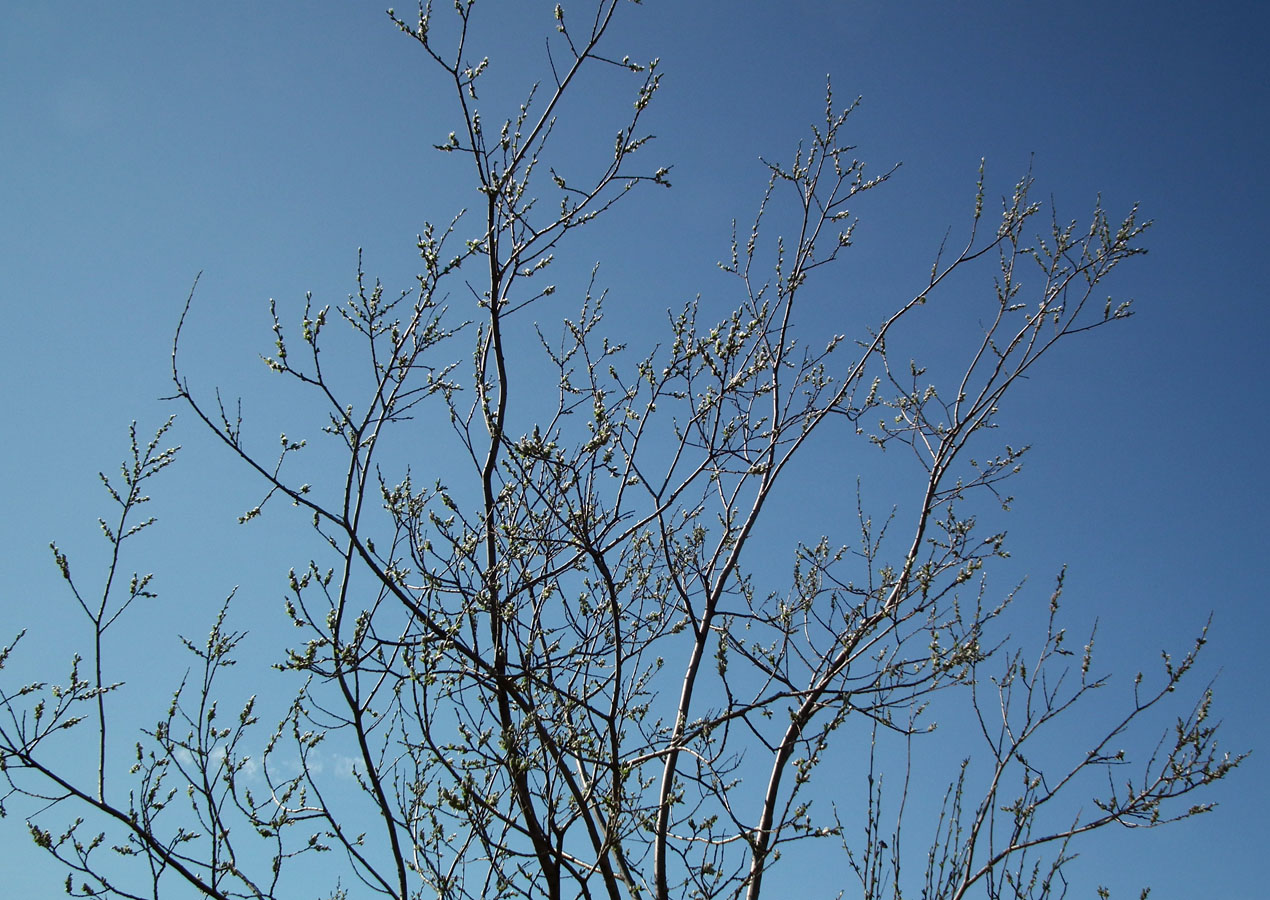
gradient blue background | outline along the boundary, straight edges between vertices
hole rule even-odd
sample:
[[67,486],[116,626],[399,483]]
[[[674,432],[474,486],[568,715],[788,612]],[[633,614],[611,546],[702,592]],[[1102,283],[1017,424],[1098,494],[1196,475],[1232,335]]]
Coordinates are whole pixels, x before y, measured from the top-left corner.
[[[1004,3],[650,0],[621,9],[614,46],[636,59],[659,55],[666,78],[648,121],[659,137],[650,156],[674,164],[672,192],[650,191],[613,216],[567,264],[584,273],[598,256],[619,322],[658,321],[662,310],[715,287],[732,217],[748,221],[766,178],[758,156],[783,158],[821,113],[827,72],[841,101],[863,94],[853,140],[877,169],[903,161],[893,183],[858,204],[862,223],[842,279],[842,301],[807,313],[826,329],[858,334],[860,311],[912,296],[945,229],[964,226],[980,157],[987,156],[990,198],[1005,193],[1029,164],[1064,216],[1083,218],[1098,192],[1113,215],[1137,201],[1154,221],[1147,258],[1124,270],[1115,287],[1140,303],[1133,322],[1067,348],[1007,416],[1011,438],[1036,445],[1010,522],[1016,566],[1036,577],[1031,599],[1040,603],[1055,570],[1068,563],[1070,623],[1100,622],[1104,666],[1126,679],[1168,647],[1182,650],[1211,609],[1216,615],[1202,677],[1218,674],[1217,693],[1226,747],[1260,751],[1214,795],[1219,811],[1170,830],[1095,838],[1073,870],[1075,897],[1091,897],[1098,882],[1127,897],[1149,882],[1153,898],[1262,897],[1267,777],[1265,607],[1266,277],[1270,14],[1262,3],[1138,2]],[[123,458],[126,422],[139,418],[143,432],[165,418],[170,336],[194,275],[204,271],[187,357],[197,383],[252,394],[264,380],[256,354],[269,351],[267,298],[297,307],[306,291],[336,303],[352,288],[358,249],[389,286],[408,286],[416,267],[415,234],[467,202],[452,160],[428,149],[456,126],[449,95],[412,42],[396,32],[376,3],[52,3],[23,0],[0,10],[0,402],[5,511],[0,523],[0,635],[31,625],[33,645],[60,662],[75,644],[75,621],[46,548],[56,538],[89,579],[99,549],[94,520],[105,508],[95,474]],[[276,613],[286,566],[271,553],[268,531],[229,527],[257,497],[222,452],[186,423],[181,467],[155,489],[164,532],[147,548],[165,598],[114,638],[114,653],[168,659],[173,633],[199,634],[235,583],[263,621]],[[494,59],[497,85],[542,77],[542,39],[553,4],[483,0],[478,45]],[[14,816],[0,824],[0,894],[59,896],[62,872],[39,857]],[[622,95],[602,90],[565,111],[586,120],[590,103]],[[817,896],[848,887],[826,872]],[[800,491],[817,492],[812,471]]]

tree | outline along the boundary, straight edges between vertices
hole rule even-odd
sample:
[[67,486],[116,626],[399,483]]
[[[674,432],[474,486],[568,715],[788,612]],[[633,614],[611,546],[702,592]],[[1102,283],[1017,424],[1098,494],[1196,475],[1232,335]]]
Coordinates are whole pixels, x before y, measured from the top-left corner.
[[[233,405],[189,383],[179,353],[195,292],[181,314],[172,351],[173,398],[265,485],[244,523],[287,499],[313,523],[313,562],[289,573],[286,612],[302,641],[274,660],[293,699],[266,727],[253,696],[226,717],[219,687],[242,646],[228,601],[205,642],[185,642],[196,663],[121,770],[112,710],[122,689],[104,667],[102,636],[151,593],[148,574],[125,579],[124,550],[154,519],[139,519],[150,481],[176,459],[165,423],[147,445],[133,432],[121,482],[102,477],[118,517],[101,527],[113,552],[103,586],[90,594],[56,545],[54,559],[89,624],[90,644],[61,685],[38,681],[4,688],[0,741],[8,805],[22,805],[34,840],[69,867],[68,891],[83,896],[156,896],[180,884],[210,898],[292,896],[308,872],[341,873],[356,895],[479,897],[759,896],[783,853],[840,848],[863,897],[1059,896],[1073,839],[1108,825],[1153,826],[1208,809],[1187,796],[1223,777],[1241,760],[1218,752],[1207,690],[1143,758],[1120,748],[1190,674],[1203,639],[1154,678],[1138,675],[1122,717],[1063,756],[1050,738],[1107,679],[1097,672],[1091,641],[1073,651],[1058,619],[1059,575],[1046,631],[1034,647],[1013,648],[1001,627],[1016,593],[990,587],[985,573],[1007,551],[1004,534],[978,524],[1010,503],[1003,490],[1027,451],[995,438],[999,409],[1058,343],[1130,317],[1130,304],[1099,300],[1102,281],[1143,248],[1137,210],[1115,223],[1098,207],[1081,227],[1033,202],[1030,173],[989,217],[982,169],[964,242],[940,248],[923,289],[853,336],[810,337],[797,324],[808,294],[853,240],[847,203],[885,183],[892,172],[870,175],[845,138],[851,112],[826,95],[825,116],[787,162],[774,164],[754,221],[723,265],[742,300],[717,323],[692,302],[668,318],[666,342],[639,356],[606,336],[596,272],[558,335],[529,327],[526,310],[559,317],[552,277],[574,234],[642,187],[668,185],[669,167],[644,164],[659,72],[609,49],[618,0],[555,13],[546,81],[507,117],[479,115],[486,62],[468,47],[471,0],[445,15],[391,16],[454,92],[458,126],[436,147],[467,162],[481,204],[420,235],[422,270],[415,288],[394,296],[358,269],[356,292],[336,310],[306,302],[297,335],[275,308],[270,368],[312,397],[315,440],[287,438],[266,454]],[[783,586],[768,562],[766,517],[809,447],[832,432],[907,458],[911,475],[887,516],[871,515],[863,486],[851,532],[797,545]],[[994,268],[982,328],[959,370],[937,378],[894,348],[900,325],[940,300],[952,279]],[[914,860],[907,844],[908,761],[941,710],[966,712],[980,747],[959,769]],[[605,68],[630,74],[635,94],[608,158],[579,164],[559,145],[565,98]],[[91,773],[62,761],[58,745],[90,733]],[[332,746],[351,761],[354,790],[331,778],[323,753]],[[416,422],[432,422],[426,445],[453,440],[464,463],[422,449]],[[345,325],[358,348],[349,352],[327,326]],[[849,777],[825,777],[828,760]]]

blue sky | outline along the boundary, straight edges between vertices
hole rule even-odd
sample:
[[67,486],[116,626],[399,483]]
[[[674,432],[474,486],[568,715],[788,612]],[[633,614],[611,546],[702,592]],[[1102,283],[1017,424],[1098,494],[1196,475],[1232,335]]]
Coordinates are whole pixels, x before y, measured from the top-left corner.
[[[1113,287],[1139,301],[1137,318],[1066,349],[1018,396],[1007,427],[1035,448],[1010,521],[1015,571],[1032,573],[1037,601],[1059,567],[1067,563],[1072,626],[1098,619],[1106,666],[1124,678],[1187,641],[1211,610],[1215,616],[1204,673],[1215,674],[1226,747],[1259,751],[1215,796],[1221,809],[1190,824],[1089,848],[1073,895],[1091,897],[1094,884],[1154,884],[1154,897],[1259,897],[1268,790],[1264,595],[1265,395],[1267,176],[1270,63],[1264,50],[1270,15],[1256,2],[1071,2],[1055,8],[1005,3],[652,0],[622,9],[616,44],[635,59],[659,56],[665,80],[651,114],[654,157],[674,166],[672,191],[650,191],[602,224],[567,263],[583,275],[598,258],[617,324],[631,329],[694,296],[723,303],[715,261],[725,256],[731,219],[749,220],[766,178],[759,157],[784,158],[822,111],[826,73],[841,101],[862,94],[853,140],[876,170],[903,163],[892,182],[859,203],[860,228],[839,288],[808,314],[811,325],[852,334],[861,314],[919,288],[941,236],[966,224],[980,158],[987,157],[989,197],[1005,194],[1028,165],[1064,217],[1084,218],[1098,193],[1113,216],[1137,201],[1152,220],[1149,256],[1125,268]],[[129,420],[148,428],[165,418],[170,335],[195,275],[203,271],[188,350],[192,377],[252,396],[267,383],[256,355],[269,349],[269,297],[297,312],[305,291],[336,303],[352,288],[359,246],[368,272],[407,287],[416,268],[415,237],[426,219],[445,220],[470,201],[451,159],[428,149],[456,126],[450,100],[411,41],[396,33],[377,4],[335,2],[54,4],[29,0],[0,11],[0,367],[7,510],[0,527],[0,634],[30,625],[40,646],[65,656],[71,619],[46,547],[52,538],[91,561],[102,499],[95,475],[121,459]],[[198,634],[234,583],[272,612],[284,569],[261,536],[230,527],[255,494],[203,435],[178,425],[184,460],[155,497],[165,530],[152,563],[169,602],[138,620],[127,641],[161,657],[176,630]],[[510,89],[543,74],[539,32],[553,4],[482,0],[492,83]],[[1,823],[0,879],[24,878],[30,897],[58,892],[59,873],[32,856],[14,819]],[[582,123],[614,90],[606,81],[569,113]],[[945,336],[921,335],[937,354]],[[816,474],[798,490],[819,493]]]

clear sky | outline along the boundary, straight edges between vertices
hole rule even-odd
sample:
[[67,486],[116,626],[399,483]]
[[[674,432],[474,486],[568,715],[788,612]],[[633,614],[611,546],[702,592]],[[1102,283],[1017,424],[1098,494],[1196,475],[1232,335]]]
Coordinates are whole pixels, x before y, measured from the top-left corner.
[[[1016,570],[1033,574],[1037,603],[1060,565],[1069,564],[1068,609],[1073,627],[1098,619],[1106,667],[1126,679],[1168,647],[1181,651],[1211,610],[1215,619],[1203,670],[1215,683],[1227,748],[1257,752],[1214,796],[1219,811],[1175,829],[1113,838],[1088,851],[1072,895],[1093,896],[1093,886],[1153,884],[1152,898],[1262,897],[1268,769],[1265,567],[1267,298],[1263,268],[1270,201],[1265,165],[1270,143],[1270,12],[1259,2],[1076,0],[1063,4],[859,0],[648,0],[621,9],[617,43],[635,59],[660,56],[665,81],[650,116],[656,158],[674,166],[672,191],[652,191],[615,215],[568,264],[584,274],[598,257],[618,321],[639,322],[720,287],[713,263],[725,255],[731,219],[749,220],[767,177],[758,157],[785,157],[822,112],[826,73],[840,99],[863,95],[853,140],[877,171],[902,162],[893,182],[859,203],[860,225],[839,298],[809,313],[826,330],[859,333],[852,311],[912,296],[946,230],[965,225],[980,158],[987,157],[989,197],[1005,194],[1028,165],[1064,217],[1084,218],[1099,193],[1113,216],[1137,201],[1152,220],[1149,256],[1125,268],[1114,289],[1138,300],[1138,317],[1065,350],[1015,401],[1010,434],[1036,445],[1010,522]],[[72,619],[46,544],[95,550],[95,519],[104,509],[96,475],[121,460],[130,419],[150,430],[167,415],[170,336],[195,274],[203,272],[190,338],[190,370],[205,388],[259,389],[257,353],[270,350],[268,298],[297,313],[305,292],[338,303],[352,287],[360,246],[368,273],[407,288],[416,269],[415,238],[426,219],[445,220],[467,202],[448,159],[428,149],[456,126],[449,95],[377,4],[339,2],[63,3],[23,0],[0,9],[0,414],[6,511],[0,525],[0,636],[28,625],[57,661],[74,647]],[[157,502],[167,536],[153,546],[167,605],[136,620],[126,643],[162,658],[176,630],[198,635],[235,583],[272,615],[288,563],[273,559],[264,529],[247,536],[229,526],[255,499],[220,451],[188,424],[176,433],[185,455]],[[553,3],[481,0],[495,84],[513,86],[543,76],[541,39]],[[21,896],[55,896],[62,874],[33,853],[17,819],[0,821],[0,883],[27,885]]]

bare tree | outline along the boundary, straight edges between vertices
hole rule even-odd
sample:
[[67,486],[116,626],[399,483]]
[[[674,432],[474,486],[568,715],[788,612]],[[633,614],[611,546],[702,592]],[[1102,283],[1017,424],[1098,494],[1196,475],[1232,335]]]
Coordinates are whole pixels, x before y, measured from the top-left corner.
[[[302,641],[279,658],[272,693],[294,696],[274,728],[260,724],[254,697],[226,716],[217,685],[241,644],[228,601],[205,643],[185,642],[196,663],[123,768],[100,639],[148,591],[148,574],[123,584],[121,550],[154,520],[138,520],[146,483],[175,459],[163,426],[147,447],[134,440],[119,484],[102,476],[118,519],[102,528],[113,552],[104,587],[90,596],[57,546],[54,558],[90,626],[91,645],[64,683],[5,686],[0,741],[7,806],[21,805],[34,840],[69,868],[68,891],[77,896],[293,897],[323,865],[344,875],[333,896],[446,897],[759,897],[783,850],[810,841],[859,879],[844,896],[1060,897],[1072,840],[1104,826],[1152,826],[1208,809],[1186,798],[1239,764],[1217,750],[1207,691],[1144,756],[1120,750],[1136,725],[1172,702],[1204,639],[1155,677],[1137,676],[1122,715],[1084,744],[1051,736],[1105,679],[1088,645],[1072,650],[1057,617],[1062,577],[1053,593],[1048,631],[1028,650],[1006,646],[999,624],[1015,595],[989,586],[985,572],[1005,551],[1004,535],[977,523],[1008,502],[1001,485],[1019,471],[1025,448],[1000,443],[993,430],[1008,394],[1057,343],[1129,317],[1129,304],[1099,300],[1102,280],[1142,248],[1136,209],[1118,223],[1097,207],[1085,225],[1067,224],[1032,199],[1030,173],[990,216],[982,174],[963,242],[941,247],[919,289],[858,335],[810,339],[795,326],[801,299],[853,240],[848,203],[891,176],[869,174],[844,138],[851,111],[826,96],[825,116],[787,162],[771,163],[768,190],[724,265],[742,300],[725,318],[707,323],[697,302],[669,315],[665,342],[641,356],[603,336],[603,295],[590,288],[557,336],[537,330],[537,352],[511,332],[558,292],[547,281],[571,235],[643,185],[668,185],[669,168],[643,164],[658,70],[608,50],[620,0],[555,11],[547,78],[508,116],[481,115],[478,87],[488,62],[469,46],[472,0],[435,19],[429,3],[411,22],[388,12],[453,90],[459,127],[436,147],[467,162],[481,203],[419,237],[422,271],[414,288],[394,296],[358,272],[356,292],[336,308],[306,303],[297,333],[275,309],[270,369],[301,386],[325,410],[312,429],[325,450],[283,435],[279,451],[261,453],[234,406],[189,384],[178,355],[194,294],[187,300],[172,349],[173,396],[265,486],[246,522],[283,498],[312,518],[314,561],[290,573],[286,611]],[[783,589],[754,562],[767,511],[805,450],[832,430],[908,456],[913,476],[882,520],[867,512],[863,489],[849,534],[795,547]],[[981,332],[951,379],[937,379],[891,348],[901,324],[938,300],[953,274],[986,271]],[[560,100],[605,67],[630,73],[635,96],[609,156],[576,173],[554,155]],[[916,853],[902,839],[913,742],[925,740],[940,707],[975,725],[979,747],[957,775]],[[89,733],[96,748],[90,773],[65,764],[56,745]],[[322,355],[331,324],[349,327],[361,351]],[[461,449],[462,466],[434,463],[441,431]],[[526,371],[547,367],[550,392],[527,388]],[[330,777],[334,758],[347,759],[354,787]],[[824,779],[819,765],[832,757],[849,777]],[[409,423],[433,423],[427,442]]]

